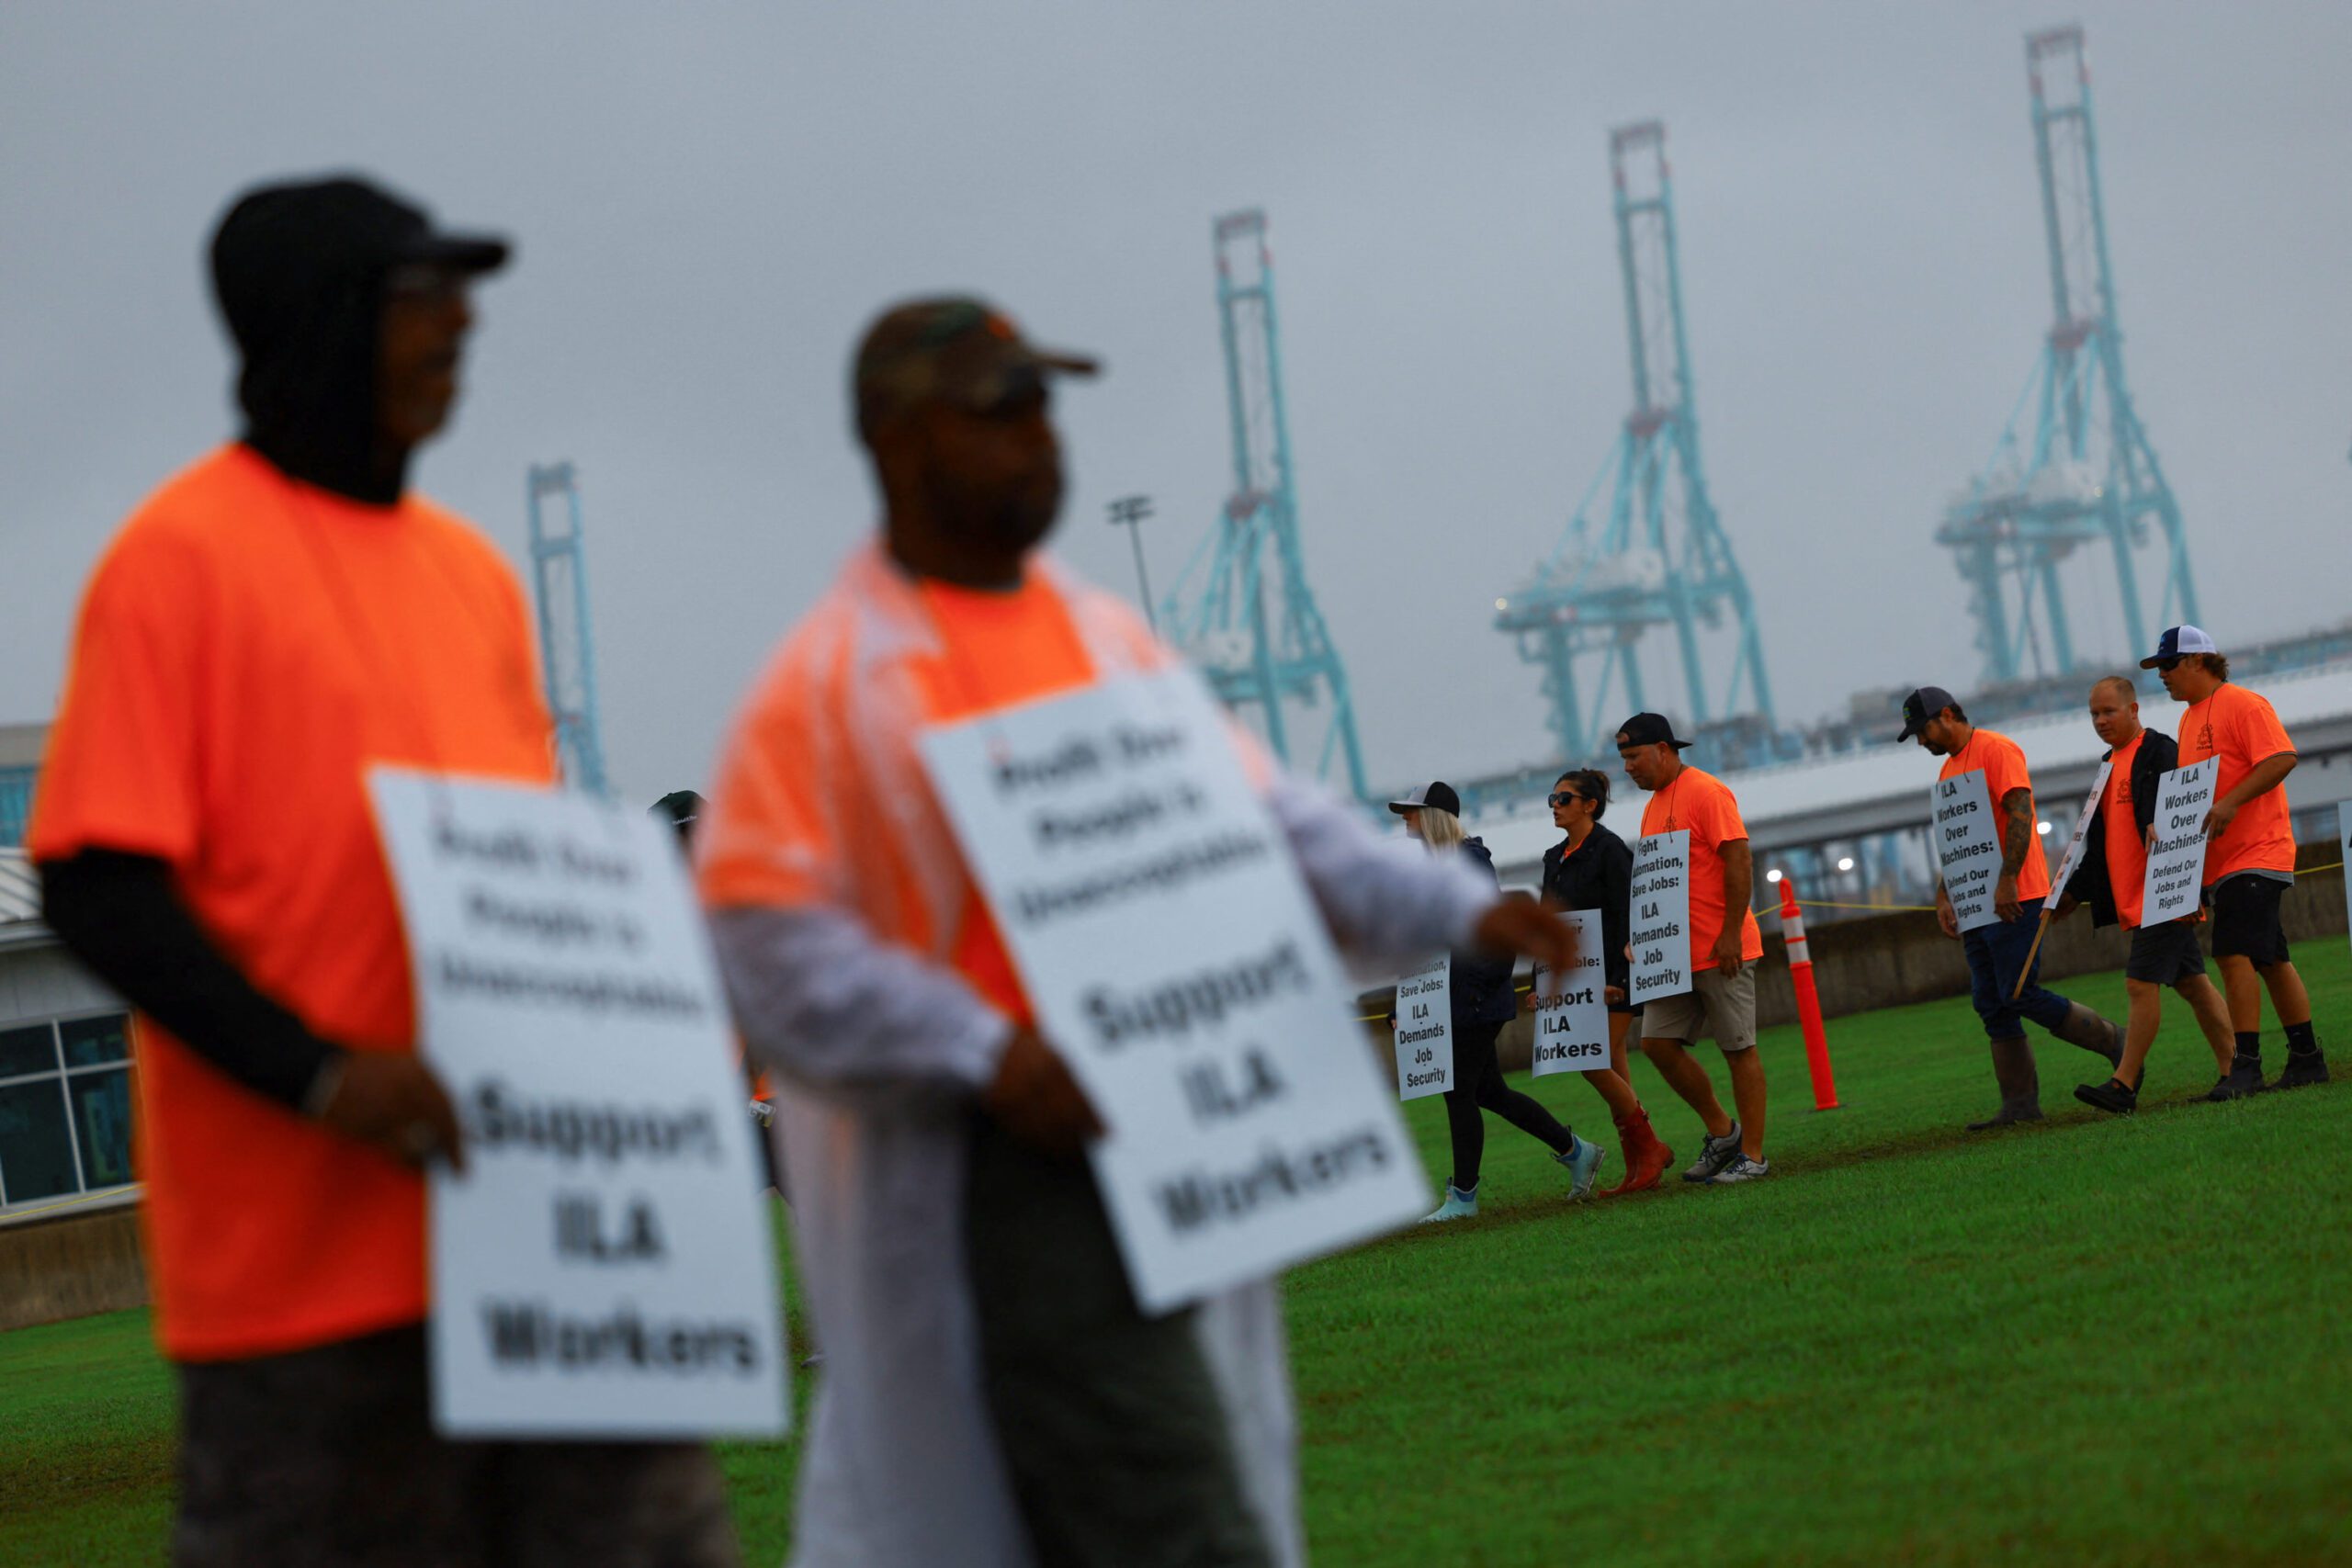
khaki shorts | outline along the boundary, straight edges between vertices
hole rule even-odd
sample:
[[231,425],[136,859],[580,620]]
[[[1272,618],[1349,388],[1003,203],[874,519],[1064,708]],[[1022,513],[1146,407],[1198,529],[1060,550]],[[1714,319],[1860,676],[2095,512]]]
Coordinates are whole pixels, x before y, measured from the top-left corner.
[[1693,973],[1693,990],[1645,1003],[1639,1019],[1640,1038],[1690,1043],[1710,1037],[1726,1053],[1744,1051],[1755,1046],[1755,960],[1744,963],[1737,976],[1726,979],[1719,968],[1712,967]]

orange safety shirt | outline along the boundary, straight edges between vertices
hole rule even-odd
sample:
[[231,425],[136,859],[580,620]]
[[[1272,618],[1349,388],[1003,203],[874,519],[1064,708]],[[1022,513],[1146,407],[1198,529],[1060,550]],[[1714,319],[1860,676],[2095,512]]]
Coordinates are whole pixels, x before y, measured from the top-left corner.
[[[2178,727],[2179,766],[2185,768],[2211,757],[2220,757],[2214,800],[2226,796],[2257,764],[2295,749],[2269,703],[2260,694],[2226,682],[2206,699],[2186,709]],[[2291,874],[2297,864],[2290,810],[2283,787],[2274,787],[2243,805],[2226,830],[2208,849],[2203,883],[2209,886],[2240,871],[2261,870]]]
[[[414,496],[390,506],[365,505],[288,478],[247,447],[228,446],[169,480],[129,521],[94,571],[80,612],[64,698],[51,734],[28,849],[40,861],[100,848],[162,859],[202,928],[245,976],[325,1040],[361,1050],[413,1051],[415,1027],[408,952],[363,780],[378,761],[536,784],[552,779],[551,726],[535,678],[527,612],[514,578],[489,543],[450,513]],[[287,1352],[420,1319],[426,1307],[423,1180],[413,1171],[240,1086],[150,1022],[141,1021],[135,1143],[158,1333],[167,1355],[192,1361]]]
[[2111,753],[2111,769],[2101,805],[2103,844],[2109,885],[2119,919],[2127,930],[2141,926],[2147,853],[2145,840],[2136,818],[2132,785],[2132,764],[2145,736],[2145,730]]
[[[917,729],[1080,689],[1099,677],[1063,583],[1035,561],[1017,590],[990,592],[908,578],[872,548],[847,573],[847,587],[812,611],[755,687],[714,782],[715,810],[697,845],[703,894],[712,907],[857,905],[879,940],[934,954],[952,965],[987,1002],[1020,1025],[1035,1021],[1002,938],[932,800],[910,750]],[[854,674],[848,659],[877,601],[921,629],[922,646],[899,649],[882,669]],[[1139,632],[1109,628],[1141,668],[1164,658]],[[905,725],[876,716],[877,705],[896,710]]]
[[2009,738],[1982,728],[1975,728],[1967,745],[1941,763],[1940,780],[1982,768],[1986,777],[1997,841],[2006,846],[2008,820],[2004,804],[2008,794],[2020,789],[2028,792],[2029,844],[2018,875],[2018,897],[2021,902],[2047,897],[2051,890],[2051,876],[2032,796],[2031,782],[2021,748]]
[[[1640,830],[1643,836],[1679,830],[1690,831],[1689,904],[1691,968],[1694,973],[1717,967],[1713,953],[1727,915],[1722,846],[1748,839],[1734,793],[1716,777],[1686,764],[1669,784],[1648,797]],[[1760,931],[1752,910],[1742,909],[1741,957],[1746,961],[1759,960],[1764,953]]]

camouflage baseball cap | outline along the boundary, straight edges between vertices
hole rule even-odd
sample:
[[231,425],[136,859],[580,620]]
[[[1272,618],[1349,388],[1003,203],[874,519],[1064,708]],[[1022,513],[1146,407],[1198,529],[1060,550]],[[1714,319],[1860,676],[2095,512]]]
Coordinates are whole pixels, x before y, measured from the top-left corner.
[[910,300],[885,311],[868,329],[859,345],[854,367],[853,395],[860,434],[867,438],[896,414],[936,399],[970,412],[987,413],[1039,390],[1051,375],[1094,376],[1101,367],[1093,358],[1041,349],[1023,341],[1011,319],[981,300],[965,296]]

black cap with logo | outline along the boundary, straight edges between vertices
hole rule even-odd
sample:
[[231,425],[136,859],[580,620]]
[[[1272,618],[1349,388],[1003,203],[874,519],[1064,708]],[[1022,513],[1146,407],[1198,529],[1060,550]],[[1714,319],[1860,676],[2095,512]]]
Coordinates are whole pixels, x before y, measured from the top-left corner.
[[1941,714],[1946,708],[1959,706],[1957,701],[1949,691],[1939,686],[1924,686],[1913,691],[1904,701],[1902,711],[1905,726],[1896,739],[1898,742],[1911,739],[1924,730],[1925,726]]
[[1634,715],[1619,728],[1614,741],[1620,749],[1652,744],[1665,744],[1678,750],[1686,749],[1694,743],[1676,738],[1670,721],[1657,713],[1645,712]]
[[1404,796],[1387,803],[1391,811],[1401,816],[1412,811],[1427,808],[1438,809],[1458,817],[1462,811],[1458,793],[1450,785],[1441,781],[1415,788]]

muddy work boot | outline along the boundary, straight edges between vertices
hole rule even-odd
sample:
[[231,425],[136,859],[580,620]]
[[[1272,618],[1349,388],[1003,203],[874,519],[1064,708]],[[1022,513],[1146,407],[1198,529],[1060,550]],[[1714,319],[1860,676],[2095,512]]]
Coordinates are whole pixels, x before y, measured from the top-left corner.
[[2009,1037],[1990,1042],[1995,1072],[2001,1097],[2000,1110],[1991,1118],[1967,1125],[1969,1132],[1983,1132],[2042,1119],[2039,1104],[2038,1074],[2030,1044],[2023,1037]]
[[2112,1066],[2120,1066],[2125,1037],[2124,1026],[2109,1020],[2081,1003],[2070,1003],[2068,1014],[2050,1032],[2059,1040],[2089,1051],[2102,1057]]

